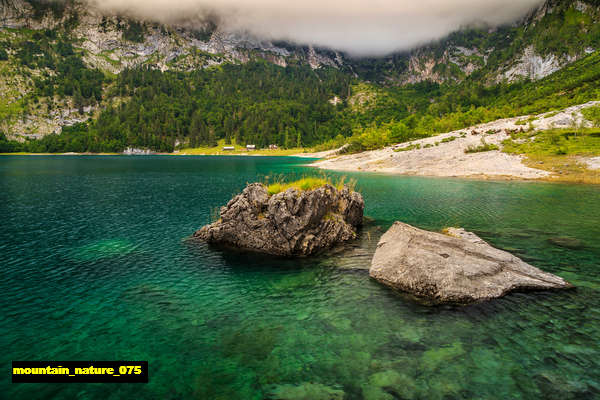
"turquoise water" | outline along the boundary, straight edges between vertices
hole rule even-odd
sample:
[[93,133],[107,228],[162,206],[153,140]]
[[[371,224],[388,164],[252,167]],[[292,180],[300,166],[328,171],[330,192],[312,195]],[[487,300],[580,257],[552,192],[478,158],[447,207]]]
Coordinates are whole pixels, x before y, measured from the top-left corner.
[[[600,397],[600,187],[538,183],[492,182],[357,174],[358,186],[365,198],[368,222],[358,241],[324,257],[295,260],[228,252],[181,240],[209,221],[212,209],[223,204],[247,183],[268,174],[304,174],[303,160],[291,158],[135,157],[39,157],[0,157],[0,285],[1,301],[0,361],[5,373],[0,385],[0,397],[10,399],[184,399],[539,399],[590,399]],[[369,279],[368,266],[378,238],[397,219],[429,230],[458,225],[476,232],[486,240],[578,285],[578,290],[550,293],[516,293],[495,301],[464,307],[426,307]],[[33,359],[82,360],[136,359],[150,361],[149,384],[9,384],[9,361]]]

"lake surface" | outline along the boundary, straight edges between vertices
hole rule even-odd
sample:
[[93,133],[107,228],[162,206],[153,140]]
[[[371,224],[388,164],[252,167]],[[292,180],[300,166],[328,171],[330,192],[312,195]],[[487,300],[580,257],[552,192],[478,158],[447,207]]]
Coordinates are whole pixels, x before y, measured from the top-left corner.
[[[215,207],[223,205],[248,182],[276,174],[300,175],[314,170],[301,166],[304,160],[293,158],[233,157],[10,157],[0,157],[0,303],[0,361],[4,368],[0,397],[10,399],[186,399],[330,399],[587,399],[600,398],[600,186],[512,182],[494,182],[355,174],[366,202],[366,215],[371,218],[358,241],[326,256],[296,260],[229,252],[182,240],[210,220]],[[463,307],[426,307],[369,279],[367,269],[378,238],[396,219],[433,231],[448,226],[460,226],[476,232],[486,240],[576,284],[577,290],[559,292],[517,293],[486,303]],[[149,384],[9,384],[10,360],[149,360]],[[571,249],[554,245],[549,238],[564,237],[578,240],[581,248]]]

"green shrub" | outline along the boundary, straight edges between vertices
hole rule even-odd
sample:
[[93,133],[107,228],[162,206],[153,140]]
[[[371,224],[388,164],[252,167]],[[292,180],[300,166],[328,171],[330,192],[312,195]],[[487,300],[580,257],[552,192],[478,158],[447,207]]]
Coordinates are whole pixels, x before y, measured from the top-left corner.
[[568,154],[568,151],[566,147],[560,146],[562,147],[558,147],[555,152],[556,155],[564,155]]
[[145,38],[144,36],[146,32],[145,26],[141,23],[133,20],[130,20],[127,27],[123,32],[123,39],[138,43],[143,43]]
[[596,127],[600,126],[600,104],[599,106],[595,106],[583,109],[581,111],[583,116],[592,123]]
[[354,190],[356,184],[355,180],[346,181],[345,176],[335,180],[326,176],[321,177],[304,177],[295,181],[289,182],[284,181],[285,178],[277,178],[276,181],[267,185],[268,194],[273,195],[287,190],[293,188],[302,191],[314,190],[328,184],[335,187],[339,190],[343,190],[344,186],[348,186],[350,190]]
[[470,153],[486,152],[488,151],[499,150],[499,147],[496,145],[487,143],[482,137],[481,141],[481,145],[477,146],[469,146],[466,150],[465,148],[465,153],[469,154]]
[[446,143],[451,142],[457,139],[457,137],[453,136],[449,137],[448,137],[441,140],[441,143]]
[[503,151],[508,153],[517,154],[524,154],[530,156],[580,155],[596,155],[600,154],[600,131],[597,127],[590,129],[560,129],[536,132],[535,140],[530,140],[525,134],[515,137],[516,141],[510,139],[503,142]]
[[394,152],[403,152],[408,151],[421,149],[421,144],[417,143],[418,144],[413,144],[406,147],[394,149]]

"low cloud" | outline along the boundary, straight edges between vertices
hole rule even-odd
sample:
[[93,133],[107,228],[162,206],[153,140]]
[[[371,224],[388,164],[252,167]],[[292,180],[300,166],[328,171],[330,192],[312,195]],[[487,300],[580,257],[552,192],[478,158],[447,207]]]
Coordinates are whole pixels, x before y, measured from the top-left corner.
[[357,56],[375,56],[408,49],[441,38],[464,25],[483,24],[494,26],[514,22],[540,4],[541,0],[322,0],[292,1],[288,0],[88,0],[106,11],[130,14],[148,19],[170,22],[193,16],[210,14],[218,16],[227,29],[248,31],[259,36],[276,40],[287,40],[302,44],[308,44],[342,50]]

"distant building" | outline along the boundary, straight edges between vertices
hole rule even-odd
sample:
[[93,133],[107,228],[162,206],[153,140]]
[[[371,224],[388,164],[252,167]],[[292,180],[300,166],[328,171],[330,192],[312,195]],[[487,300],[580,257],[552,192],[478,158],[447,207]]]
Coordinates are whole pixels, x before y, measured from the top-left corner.
[[234,151],[235,149],[235,147],[233,146],[224,146],[223,149],[223,151]]
[[274,150],[278,149],[278,146],[276,144],[271,144],[270,146],[269,144],[269,148],[270,150]]
[[256,149],[256,145],[251,144],[247,144],[249,145],[246,145],[246,149],[249,151],[255,150]]
[[124,155],[146,155],[155,154],[149,149],[144,149],[129,147],[127,147],[123,152]]

